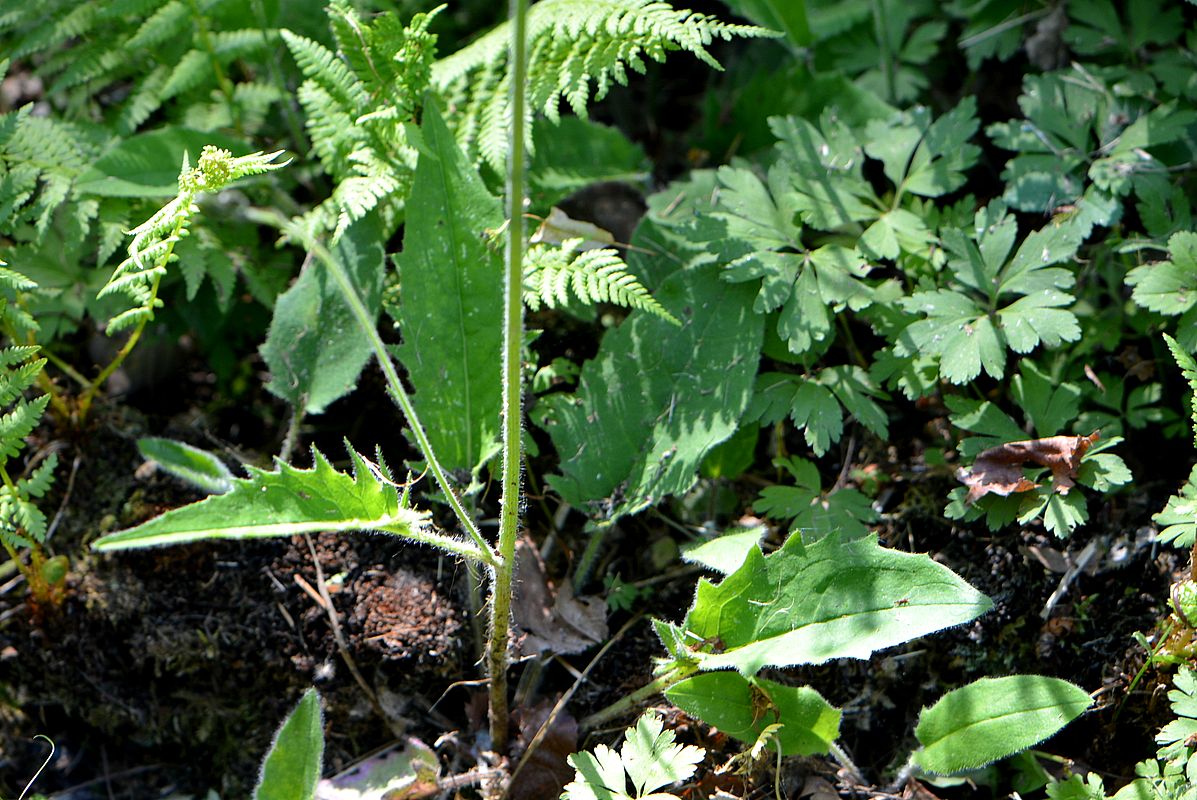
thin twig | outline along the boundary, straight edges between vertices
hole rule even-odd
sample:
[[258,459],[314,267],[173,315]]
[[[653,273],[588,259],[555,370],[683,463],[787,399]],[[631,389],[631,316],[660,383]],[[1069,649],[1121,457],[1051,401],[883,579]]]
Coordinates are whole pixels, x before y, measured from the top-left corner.
[[366,695],[374,710],[385,721],[388,717],[383,710],[377,696],[360,671],[350,651],[340,626],[339,616],[333,604],[325,583],[323,571],[315,548],[310,535],[306,533],[303,536],[313,560],[317,581],[317,589],[324,602],[335,642],[342,657],[355,680]]
[[81,456],[77,454],[73,460],[71,470],[62,500],[45,534],[44,541],[49,542],[57,528],[71,498],[78,470],[81,463]]

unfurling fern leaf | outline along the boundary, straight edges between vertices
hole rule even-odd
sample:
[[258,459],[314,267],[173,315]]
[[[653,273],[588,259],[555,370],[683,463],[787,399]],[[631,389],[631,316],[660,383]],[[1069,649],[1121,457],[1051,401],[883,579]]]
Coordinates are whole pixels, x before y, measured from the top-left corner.
[[[706,49],[715,39],[730,39],[736,36],[759,37],[780,35],[756,26],[727,24],[712,17],[651,0],[543,0],[531,7],[528,17],[529,109],[540,110],[551,119],[558,119],[560,100],[565,99],[576,114],[585,118],[588,101],[602,99],[613,83],[626,84],[628,68],[644,73],[645,57],[660,62],[670,50],[686,50],[718,70],[722,68]],[[448,115],[466,152],[502,171],[507,151],[509,73],[506,68],[510,35],[508,24],[503,24],[467,47],[436,63],[431,78],[447,101]]]
[[629,272],[628,267],[615,249],[597,249],[581,250],[584,239],[566,239],[560,246],[536,245],[527,252],[523,273],[523,300],[534,312],[543,305],[552,308],[569,303],[571,293],[583,303],[605,302],[645,311],[675,324],[681,323],[654,299],[648,290]]
[[427,28],[440,9],[415,15],[405,28],[393,14],[381,14],[369,23],[360,20],[349,3],[338,0],[327,9],[339,52],[286,30],[281,35],[306,80],[297,93],[305,112],[313,147],[327,173],[340,183],[331,197],[309,216],[308,222],[335,231],[336,238],[354,222],[378,207],[387,234],[399,225],[399,213],[410,189],[417,151],[409,144],[405,124],[414,122],[429,84],[436,38]]
[[179,179],[179,193],[141,225],[129,232],[134,237],[128,248],[128,256],[116,269],[99,296],[122,293],[134,300],[135,307],[118,314],[109,321],[106,331],[110,335],[131,326],[142,324],[152,318],[155,309],[163,305],[157,294],[161,278],[166,274],[166,265],[178,257],[174,254],[175,245],[188,234],[187,226],[193,213],[197,210],[195,199],[203,191],[213,192],[242,177],[259,174],[283,167],[286,163],[273,163],[283,151],[266,154],[260,152],[234,158],[230,152],[209,145],[203,148],[196,168],[190,169],[185,156]]

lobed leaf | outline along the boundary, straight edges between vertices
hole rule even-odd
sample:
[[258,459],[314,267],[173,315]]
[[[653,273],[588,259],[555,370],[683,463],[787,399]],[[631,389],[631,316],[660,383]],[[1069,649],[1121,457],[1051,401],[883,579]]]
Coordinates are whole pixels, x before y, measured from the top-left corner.
[[362,530],[373,530],[423,541],[431,535],[426,532],[427,514],[408,507],[398,488],[353,449],[349,450],[354,470],[352,475],[336,471],[322,454],[313,448],[313,467],[303,470],[278,461],[274,472],[247,466],[249,479],[233,479],[230,491],[168,512],[135,527],[103,536],[92,545],[100,551],[178,544],[209,539],[239,539],[287,536],[302,533]]

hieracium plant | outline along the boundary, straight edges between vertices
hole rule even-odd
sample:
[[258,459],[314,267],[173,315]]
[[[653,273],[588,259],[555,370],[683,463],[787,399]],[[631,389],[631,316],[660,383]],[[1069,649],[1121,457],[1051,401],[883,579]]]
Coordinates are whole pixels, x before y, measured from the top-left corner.
[[[809,153],[820,132],[777,125],[790,156],[769,173],[770,186],[748,170],[727,169],[692,182],[669,208],[684,207],[689,218],[661,235],[681,241],[685,267],[671,271],[647,258],[634,269],[609,248],[586,249],[575,239],[528,248],[524,212],[535,110],[555,124],[562,99],[578,113],[632,69],[682,48],[715,65],[706,48],[714,38],[769,35],[762,28],[732,25],[650,0],[545,0],[532,8],[513,0],[511,22],[446,59],[433,62],[426,14],[403,27],[389,14],[365,23],[343,2],[329,7],[341,56],[300,35],[282,34],[308,80],[301,90],[315,152],[340,183],[327,203],[293,221],[260,214],[312,254],[310,267],[279,301],[264,355],[273,372],[292,370],[270,388],[303,413],[314,412],[356,383],[356,373],[373,357],[458,531],[441,530],[383,458],[348,450],[352,471],[340,472],[316,449],[307,469],[279,460],[272,471],[252,468],[226,492],[97,540],[98,550],[368,529],[436,547],[485,571],[489,584],[488,672],[491,744],[502,752],[508,743],[508,641],[521,496],[524,306],[616,302],[639,310],[607,337],[572,395],[546,398],[543,419],[563,460],[550,485],[564,500],[589,512],[596,531],[693,485],[700,465],[714,448],[735,433],[748,407],[771,312],[769,333],[796,359],[817,353],[831,341],[833,312],[865,308],[878,298],[863,279],[870,268],[857,250],[830,244],[799,255],[798,211],[813,228],[870,223],[861,241],[874,253],[931,257],[931,233],[892,228],[896,217],[847,173],[843,191],[860,191],[851,220],[831,220]],[[724,577],[699,582],[693,606],[681,623],[655,622],[665,649],[653,683],[582,722],[589,727],[626,712],[656,692],[753,747],[785,754],[837,753],[840,713],[810,687],[793,687],[763,676],[764,669],[857,658],[975,618],[993,604],[929,556],[885,549],[864,528],[859,508],[848,525],[826,525],[814,542],[797,533],[767,556],[751,538],[705,563]],[[978,766],[1039,742],[1090,706],[1088,694],[1066,682],[1036,675],[962,687],[924,711],[909,768],[944,774]],[[207,150],[196,175],[185,169],[178,196],[138,231],[134,249],[111,283],[137,303],[118,323],[144,327],[197,193],[240,174],[273,169],[272,156],[233,157]],[[822,454],[834,438],[826,421],[844,407],[884,430],[876,389],[858,369],[844,365],[821,370],[816,384],[777,379],[783,414],[806,415],[807,439]],[[915,169],[925,160],[946,159],[952,176],[975,154],[959,149],[953,117],[940,138],[943,152],[880,154],[898,193],[934,197],[955,188]],[[473,513],[475,477],[489,465],[501,484],[499,533],[493,540],[483,535]],[[629,776],[645,752],[677,755],[657,724],[646,722],[634,728],[645,741],[624,751]],[[384,243],[402,221],[399,292],[386,293]],[[397,322],[404,344],[389,349],[377,331],[382,312]],[[487,190],[488,170],[507,177],[502,201]],[[821,489],[797,460],[791,470],[815,496]],[[317,739],[315,701],[305,699],[301,715]],[[808,187],[805,201],[779,190],[782,179]],[[319,758],[303,760],[301,785],[311,787]],[[570,796],[586,797],[588,775],[578,775]],[[911,130],[939,130],[921,113]],[[652,791],[670,781],[642,781],[637,791]],[[581,755],[572,762],[582,772],[594,759]]]

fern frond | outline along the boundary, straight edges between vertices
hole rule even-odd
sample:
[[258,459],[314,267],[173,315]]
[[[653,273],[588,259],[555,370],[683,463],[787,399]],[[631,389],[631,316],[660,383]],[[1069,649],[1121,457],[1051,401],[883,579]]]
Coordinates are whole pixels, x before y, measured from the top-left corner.
[[192,49],[182,56],[159,93],[163,99],[168,99],[199,85],[207,78],[211,70],[208,54],[198,49]]
[[215,32],[209,36],[214,53],[223,60],[245,57],[249,55],[265,51],[276,46],[280,31],[272,29],[244,28],[236,30]]
[[234,158],[229,151],[209,145],[203,148],[196,167],[190,169],[185,156],[179,179],[179,193],[143,223],[128,233],[134,237],[128,247],[128,257],[118,265],[107,283],[99,292],[100,297],[120,292],[134,301],[135,307],[119,314],[110,320],[106,329],[109,335],[152,319],[155,309],[163,305],[157,294],[161,279],[166,273],[166,265],[178,258],[174,253],[175,245],[188,233],[187,228],[191,218],[198,209],[195,200],[200,193],[219,191],[232,181],[281,168],[290,162],[275,163],[282,151],[266,154],[260,152]]
[[[613,83],[625,84],[627,67],[644,72],[645,57],[661,62],[670,50],[685,50],[718,70],[720,66],[706,48],[717,38],[777,36],[772,32],[756,26],[728,24],[709,16],[687,10],[679,10],[656,0],[543,0],[531,7],[528,18],[529,84],[529,106],[556,119],[559,102],[564,99],[578,116],[584,116],[590,99],[601,100]],[[506,152],[506,97],[509,23],[505,23],[465,48],[433,65],[432,82],[449,101],[451,118],[455,119],[458,139],[467,149],[501,172]]]
[[332,52],[317,42],[284,29],[281,34],[296,63],[306,78],[322,88],[340,107],[357,109],[365,105],[369,98],[348,67]]
[[327,10],[340,53],[284,29],[281,34],[306,79],[299,89],[298,98],[307,115],[307,127],[314,149],[326,172],[339,182],[331,197],[304,217],[305,224],[318,223],[338,236],[355,220],[377,207],[387,233],[394,229],[414,171],[415,151],[409,146],[403,125],[417,120],[417,111],[430,82],[436,37],[426,29],[438,10],[415,15],[405,28],[394,14],[382,14],[365,23],[347,2],[333,2]]
[[523,270],[523,300],[534,312],[543,305],[552,308],[568,304],[571,294],[583,303],[605,302],[629,308],[642,310],[680,326],[680,321],[662,306],[629,270],[627,265],[614,249],[592,249],[579,252],[583,239],[570,239],[557,246],[535,245],[528,251]]
[[19,364],[14,368],[10,369],[6,368],[0,375],[0,406],[6,406],[15,400],[34,385],[38,376],[46,363],[46,359],[39,359]]
[[50,20],[37,28],[5,54],[9,59],[18,59],[38,51],[56,46],[70,39],[81,37],[89,32],[97,21],[97,4],[83,3],[66,13],[58,15],[48,14],[41,19]]
[[47,521],[43,512],[31,501],[18,497],[13,504],[13,512],[12,519],[17,529],[25,533],[38,543],[44,543],[47,526]]
[[142,123],[160,108],[166,96],[162,90],[173,71],[165,66],[159,66],[139,79],[113,119],[113,127],[119,135],[126,136],[132,135]]

